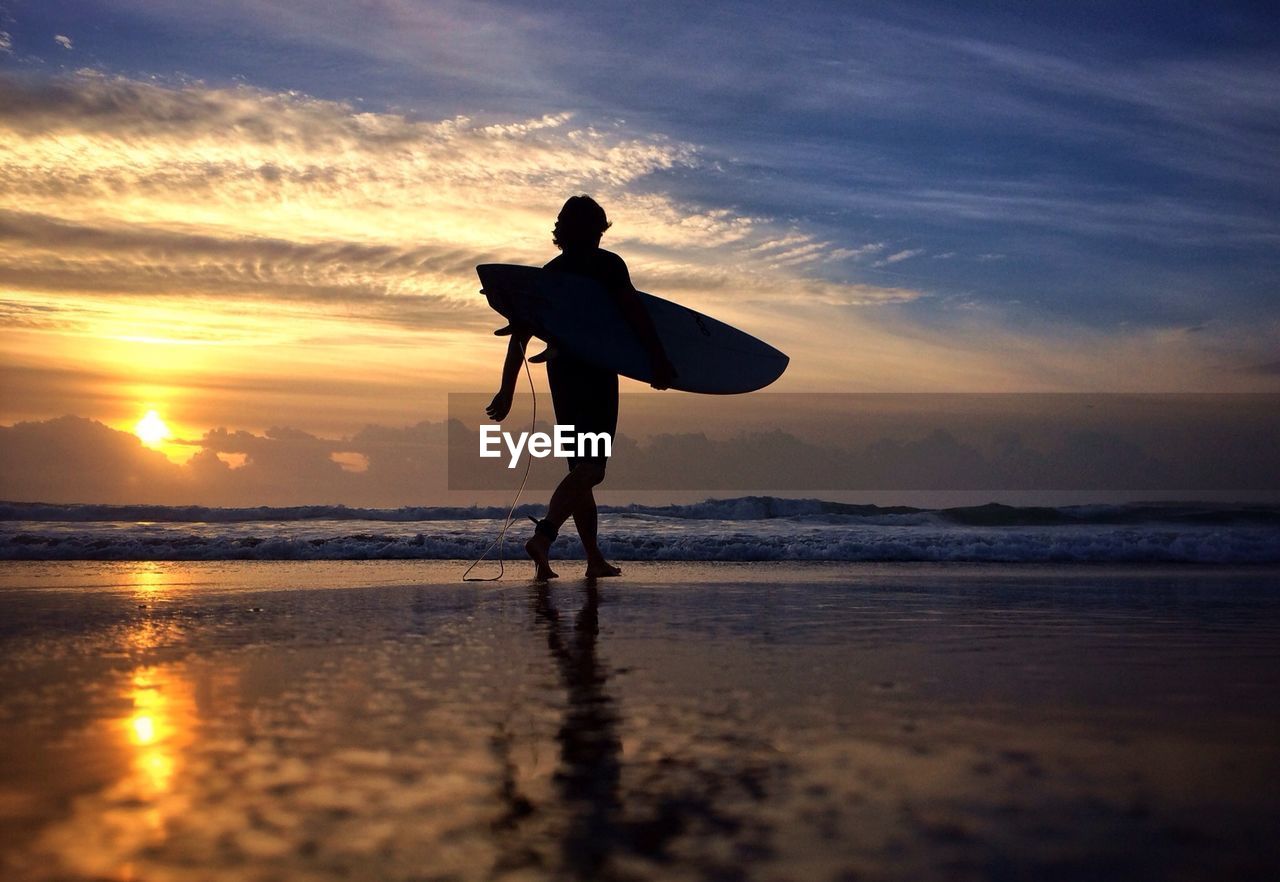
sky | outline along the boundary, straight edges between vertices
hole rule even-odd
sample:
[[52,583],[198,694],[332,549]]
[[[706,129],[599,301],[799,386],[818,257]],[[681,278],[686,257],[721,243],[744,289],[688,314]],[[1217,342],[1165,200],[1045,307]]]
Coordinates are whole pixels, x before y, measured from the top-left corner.
[[154,409],[174,435],[155,446],[176,464],[204,451],[230,467],[255,454],[227,449],[227,437],[354,437],[363,430],[397,432],[443,416],[447,393],[494,388],[502,350],[472,269],[480,262],[545,263],[555,213],[568,194],[594,194],[615,222],[603,243],[626,258],[637,286],[733,322],[792,356],[777,392],[960,391],[1280,391],[1280,150],[1280,16],[1263,4],[789,3],[783,16],[774,3],[538,3],[257,0],[0,0],[0,425],[80,417],[126,433]]

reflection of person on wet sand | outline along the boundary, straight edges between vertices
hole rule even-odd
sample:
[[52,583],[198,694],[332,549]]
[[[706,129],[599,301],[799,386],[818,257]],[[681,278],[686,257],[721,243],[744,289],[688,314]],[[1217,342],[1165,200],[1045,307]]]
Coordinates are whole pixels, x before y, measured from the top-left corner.
[[551,587],[542,583],[530,589],[529,598],[536,632],[540,632],[565,694],[563,716],[555,733],[560,758],[554,774],[554,792],[547,801],[535,802],[520,787],[513,733],[501,728],[491,743],[503,771],[499,791],[500,815],[492,822],[499,851],[494,875],[536,867],[555,879],[616,880],[637,878],[622,867],[640,861],[657,868],[669,866],[676,850],[701,870],[702,878],[744,878],[748,862],[768,852],[773,829],[750,809],[766,801],[771,755],[750,748],[750,738],[736,729],[742,721],[726,722],[732,733],[710,738],[710,743],[727,750],[688,756],[685,735],[678,740],[685,747],[634,758],[624,781],[623,737],[637,738],[642,730],[626,727],[617,690],[617,673],[600,651],[600,591],[590,579],[583,586],[583,606],[572,618],[558,609]]
[[[632,284],[626,264],[619,256],[599,247],[602,235],[610,226],[602,207],[588,196],[574,196],[564,204],[553,231],[553,243],[563,251],[545,269],[585,276],[600,282],[618,304],[621,311],[650,355],[654,388],[667,388],[675,375],[652,322]],[[607,459],[603,456],[569,459],[569,473],[554,490],[545,518],[537,522],[534,535],[525,545],[536,566],[535,578],[545,581],[558,575],[549,564],[549,551],[563,523],[572,516],[587,555],[587,578],[615,576],[621,572],[604,558],[597,541],[598,515],[593,488],[604,480]],[[545,359],[557,424],[574,426],[576,432],[607,433],[611,438],[616,431],[618,412],[618,375],[559,350]],[[521,364],[531,331],[513,325],[500,387],[486,411],[490,418],[500,422],[510,411]]]
[[561,768],[557,776],[562,799],[571,809],[569,825],[562,840],[562,858],[579,878],[594,878],[614,848],[620,811],[621,743],[617,730],[619,719],[612,699],[605,690],[609,671],[597,659],[599,592],[593,584],[586,584],[586,600],[575,621],[573,642],[567,645],[561,636],[558,612],[552,604],[548,588],[539,588],[535,600],[535,617],[546,629],[548,649],[556,661],[569,697],[568,710],[557,736],[561,749]]
[[[620,719],[608,690],[609,670],[597,655],[599,591],[590,580],[585,585],[585,602],[575,619],[571,638],[566,633],[547,584],[535,586],[530,597],[535,624],[544,633],[547,647],[567,694],[565,714],[556,735],[560,748],[560,762],[555,775],[557,798],[553,804],[535,806],[516,786],[517,773],[511,757],[511,733],[499,732],[492,742],[504,771],[500,797],[504,812],[493,824],[504,846],[497,869],[506,871],[544,863],[539,846],[543,841],[557,843],[561,865],[576,879],[609,878],[605,865],[620,843],[621,740],[618,731]],[[555,832],[544,840],[539,834],[548,823]]]

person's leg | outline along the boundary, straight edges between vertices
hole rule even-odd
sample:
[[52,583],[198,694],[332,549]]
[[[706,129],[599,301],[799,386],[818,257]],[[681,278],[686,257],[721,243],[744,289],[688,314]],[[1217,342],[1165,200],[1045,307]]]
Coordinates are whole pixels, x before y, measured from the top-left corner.
[[543,521],[549,525],[553,532],[557,532],[570,516],[577,516],[578,510],[589,504],[591,511],[595,512],[595,506],[592,488],[603,480],[604,467],[598,463],[588,461],[577,464],[559,484],[553,494],[548,507],[548,512]]
[[555,489],[549,502],[547,515],[539,522],[534,535],[526,544],[526,551],[534,561],[536,568],[535,577],[539,581],[558,577],[549,564],[549,550],[561,527],[568,518],[584,505],[584,495],[594,510],[594,501],[590,489],[603,479],[603,467],[593,463],[581,463],[571,470]]
[[[544,581],[559,576],[549,565],[549,551],[561,526],[570,515],[577,503],[577,496],[581,493],[585,475],[576,475],[572,463],[569,473],[556,487],[548,504],[547,516],[537,523],[534,536],[526,542],[525,549],[535,564],[535,580]],[[556,424],[574,425],[578,422],[576,416],[588,394],[582,383],[583,365],[571,356],[562,354],[547,362],[547,374]]]
[[[537,566],[536,578],[543,580],[558,576],[549,566],[549,550],[561,527],[569,517],[573,517],[587,555],[587,574],[589,578],[618,575],[621,571],[607,562],[600,551],[597,540],[598,512],[592,488],[604,479],[605,462],[589,460],[571,462],[570,471],[553,492],[546,514],[525,548]],[[616,433],[618,406],[618,378],[616,374],[591,366],[562,353],[546,365],[557,424],[574,426],[578,432],[606,433],[612,438]]]
[[598,511],[593,491],[589,488],[584,497],[573,511],[572,515],[574,523],[587,555],[588,561],[600,556],[597,539],[598,527]]
[[[589,488],[573,516],[586,553],[587,560],[586,577],[590,579],[621,575],[621,569],[609,563],[601,552],[597,540],[598,512],[593,490]],[[616,374],[604,372],[597,375],[593,399],[593,408],[588,425],[593,432],[606,434],[612,439],[617,436],[619,401],[618,378]],[[601,460],[592,488],[603,480],[607,460]]]
[[[608,562],[599,548],[597,536],[598,530],[598,509],[592,488],[594,484],[587,491],[573,512],[573,519],[585,550],[587,563],[585,574],[587,578],[596,578],[617,576],[621,574],[621,568],[613,565]],[[603,469],[598,476],[603,480]]]
[[592,489],[603,480],[604,466],[591,462],[585,462],[577,465],[558,485],[552,496],[546,517],[539,521],[535,534],[526,544],[526,550],[536,565],[535,579],[543,580],[559,577],[549,565],[549,550],[560,529],[568,518],[572,516],[585,550],[587,559],[586,577],[591,578],[608,577],[620,575],[621,569],[610,564],[604,557],[598,545],[598,509]]

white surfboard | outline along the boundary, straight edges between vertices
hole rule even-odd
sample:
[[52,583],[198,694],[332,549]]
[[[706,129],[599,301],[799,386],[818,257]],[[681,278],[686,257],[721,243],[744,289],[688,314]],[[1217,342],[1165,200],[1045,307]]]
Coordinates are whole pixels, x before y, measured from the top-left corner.
[[[588,362],[646,383],[652,380],[648,354],[612,296],[599,283],[587,277],[522,265],[488,264],[477,266],[484,292],[492,308],[510,321],[529,326],[537,337]],[[785,354],[743,331],[670,301],[638,291],[677,374],[671,389],[708,394],[729,394],[751,392],[767,386],[781,376],[790,359]]]

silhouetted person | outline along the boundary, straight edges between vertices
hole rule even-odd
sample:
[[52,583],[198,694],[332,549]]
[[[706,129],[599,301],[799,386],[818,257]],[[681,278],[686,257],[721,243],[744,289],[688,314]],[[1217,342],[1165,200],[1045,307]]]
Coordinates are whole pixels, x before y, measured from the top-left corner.
[[[651,320],[631,282],[627,266],[620,256],[599,247],[602,234],[611,226],[602,207],[587,195],[570,197],[561,209],[553,233],[553,242],[563,253],[544,266],[545,270],[582,275],[599,282],[612,298],[650,355],[654,388],[665,389],[676,376]],[[604,480],[606,457],[569,458],[569,473],[554,490],[546,516],[536,524],[534,536],[526,542],[526,550],[536,565],[536,579],[545,580],[558,576],[549,566],[549,550],[564,522],[572,515],[587,556],[587,578],[618,576],[620,569],[610,564],[600,551],[597,540],[598,514],[593,488]],[[574,426],[574,432],[608,433],[611,439],[616,432],[618,413],[618,378],[615,372],[588,363],[560,350],[547,361],[547,372],[557,424]],[[502,375],[501,387],[486,410],[490,418],[500,422],[510,410],[525,348],[532,334],[527,328],[513,327]]]

